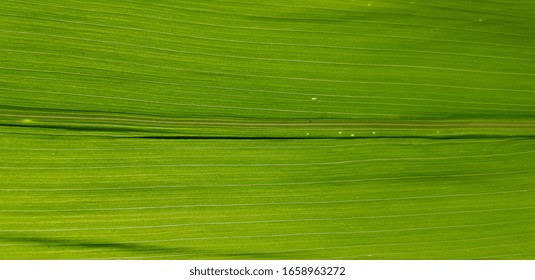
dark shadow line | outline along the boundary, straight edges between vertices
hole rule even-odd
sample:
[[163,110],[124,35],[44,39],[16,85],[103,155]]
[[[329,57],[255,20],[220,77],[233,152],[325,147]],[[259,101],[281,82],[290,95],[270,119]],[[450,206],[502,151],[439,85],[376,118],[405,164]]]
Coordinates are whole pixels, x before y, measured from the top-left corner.
[[494,135],[474,134],[472,135],[460,135],[438,136],[420,136],[416,135],[402,136],[350,136],[328,137],[317,137],[311,136],[301,137],[287,136],[289,137],[281,136],[206,136],[135,136],[117,137],[120,138],[147,139],[178,140],[320,140],[351,139],[355,140],[370,139],[416,139],[439,140],[471,139],[522,139],[526,140],[531,139],[535,139],[535,135]]
[[[348,140],[390,139],[414,139],[437,140],[475,139],[505,139],[528,140],[535,139],[535,134],[515,134],[511,135],[497,134],[454,134],[452,135],[372,135],[366,136],[362,135],[346,136],[336,136],[332,137],[326,136],[234,136],[188,135],[141,135],[125,136],[103,135],[89,135],[94,137],[132,139],[191,140],[325,140],[344,139]],[[48,125],[34,125],[12,124],[0,124],[0,126],[13,127],[56,129],[69,131],[92,132],[122,132],[145,133],[149,134],[151,132],[143,129],[125,128],[119,128],[115,127],[111,128],[93,127],[72,127]],[[42,135],[51,136],[51,135],[39,133],[27,133],[34,135]],[[78,135],[60,135],[63,136],[87,136],[83,134]]]

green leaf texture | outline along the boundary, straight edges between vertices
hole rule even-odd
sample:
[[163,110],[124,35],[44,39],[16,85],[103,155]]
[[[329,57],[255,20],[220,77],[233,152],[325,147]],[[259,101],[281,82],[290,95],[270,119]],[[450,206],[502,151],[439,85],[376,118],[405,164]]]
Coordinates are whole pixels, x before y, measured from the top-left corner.
[[0,6],[0,259],[534,259],[535,251],[535,2],[483,0],[453,1],[269,0],[150,1],[4,0]]

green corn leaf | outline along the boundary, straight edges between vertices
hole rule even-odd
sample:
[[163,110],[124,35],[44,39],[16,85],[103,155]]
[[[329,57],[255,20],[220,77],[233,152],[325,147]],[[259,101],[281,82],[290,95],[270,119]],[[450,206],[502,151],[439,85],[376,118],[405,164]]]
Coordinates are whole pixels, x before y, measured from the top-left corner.
[[535,247],[535,3],[523,1],[344,1],[340,0],[268,1],[236,0],[189,1],[173,0],[160,1],[4,0],[0,6],[0,259],[534,259]]

